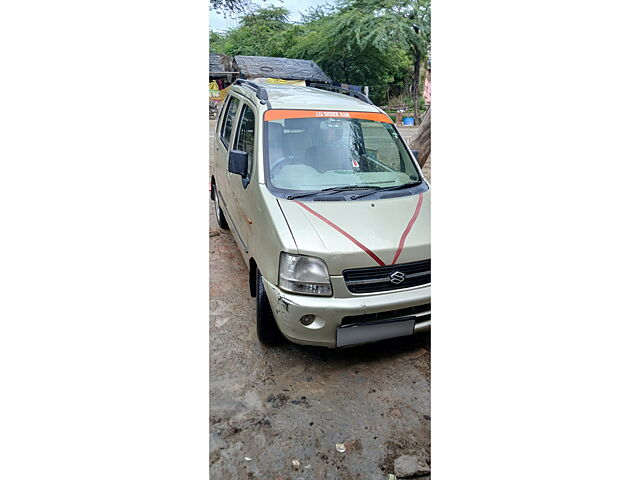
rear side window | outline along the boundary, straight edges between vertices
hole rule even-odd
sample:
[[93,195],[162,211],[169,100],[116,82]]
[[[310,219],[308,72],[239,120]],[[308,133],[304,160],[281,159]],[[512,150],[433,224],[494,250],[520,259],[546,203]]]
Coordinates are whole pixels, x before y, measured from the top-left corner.
[[254,156],[255,122],[255,117],[253,112],[246,104],[242,110],[242,114],[238,129],[238,132],[234,148],[236,150],[247,152],[248,156],[248,168],[249,176],[251,175]]
[[226,111],[222,130],[221,139],[224,145],[228,148],[234,121],[238,107],[239,102],[237,98],[233,97],[230,100],[229,105]]

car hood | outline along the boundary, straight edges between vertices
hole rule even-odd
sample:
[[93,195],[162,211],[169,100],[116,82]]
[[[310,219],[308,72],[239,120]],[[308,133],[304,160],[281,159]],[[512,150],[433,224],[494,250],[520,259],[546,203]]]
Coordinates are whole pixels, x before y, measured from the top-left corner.
[[341,275],[344,269],[407,263],[430,258],[430,191],[420,194],[380,200],[363,201],[311,201],[278,199],[282,211],[286,219],[300,254],[323,258],[327,264],[331,275]]

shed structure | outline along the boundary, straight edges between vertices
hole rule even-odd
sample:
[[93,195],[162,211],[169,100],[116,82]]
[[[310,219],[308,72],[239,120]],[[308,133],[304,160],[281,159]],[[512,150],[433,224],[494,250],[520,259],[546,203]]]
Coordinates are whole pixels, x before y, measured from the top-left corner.
[[310,60],[255,56],[238,56],[233,57],[232,69],[240,74],[240,78],[250,79],[259,78],[276,78],[286,80],[303,80],[310,82],[332,83],[332,81],[320,68],[315,62]]
[[211,53],[209,55],[209,80],[210,82],[216,79],[225,79],[231,82],[234,74],[232,65],[233,63],[232,57],[221,54]]

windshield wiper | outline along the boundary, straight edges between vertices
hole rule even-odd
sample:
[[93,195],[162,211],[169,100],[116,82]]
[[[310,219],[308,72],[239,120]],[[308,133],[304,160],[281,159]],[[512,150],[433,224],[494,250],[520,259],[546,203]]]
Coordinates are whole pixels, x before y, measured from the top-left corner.
[[358,195],[354,195],[350,197],[353,200],[360,198],[382,191],[388,191],[397,190],[405,188],[408,188],[422,184],[421,180],[416,181],[400,185],[393,186],[387,187],[379,187],[375,190],[370,192],[363,193]]
[[360,189],[370,189],[377,190],[383,187],[373,185],[369,186],[361,185],[347,185],[345,186],[341,186],[331,187],[319,190],[289,195],[286,198],[290,200],[303,197],[315,195],[328,192],[331,194],[345,191],[349,190]]

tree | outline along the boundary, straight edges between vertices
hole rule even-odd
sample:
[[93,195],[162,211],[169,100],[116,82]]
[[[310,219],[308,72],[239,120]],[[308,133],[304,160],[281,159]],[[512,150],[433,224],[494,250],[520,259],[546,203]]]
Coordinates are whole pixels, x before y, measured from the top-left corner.
[[[412,81],[416,84],[413,88],[414,99],[419,99],[419,86],[421,55],[416,62],[415,53],[423,50],[411,49],[409,42],[416,36],[422,41],[420,28],[408,31],[406,27],[408,13],[417,1],[420,5],[429,0],[345,0],[337,6],[323,5],[308,9],[299,23],[290,23],[288,10],[280,7],[255,8],[241,16],[240,26],[224,34],[210,34],[210,51],[230,55],[252,55],[307,59],[315,61],[334,80],[343,83],[371,86],[370,95],[374,103],[385,104],[389,92],[395,89],[398,94]],[[417,69],[418,73],[412,76],[411,72]]]
[[286,8],[270,6],[262,9],[257,9],[243,16],[239,27],[218,38],[215,42],[210,42],[210,51],[232,55],[245,55],[274,56],[278,57],[285,56],[288,47],[287,42],[291,42],[290,32],[295,26],[289,23],[289,12]]
[[252,4],[252,0],[209,0],[209,6],[210,10],[214,10],[216,13],[224,15],[226,17],[227,14],[240,14],[246,12],[250,10]]
[[419,122],[419,109],[421,66],[428,56],[430,48],[430,0],[343,0],[338,4],[344,20],[344,27],[350,29],[359,44],[369,44],[380,50],[384,50],[399,46],[408,53],[413,63],[412,92],[416,122]]
[[[209,0],[209,9],[214,11],[219,14],[223,15],[225,17],[228,15],[239,15],[249,13],[256,8],[256,4],[251,0]],[[285,0],[278,0],[283,4]]]
[[218,46],[224,39],[223,35],[214,31],[210,30],[209,33],[209,51],[212,53],[217,53]]
[[425,114],[415,135],[412,139],[410,143],[411,148],[419,151],[419,155],[418,162],[422,168],[429,160],[431,147],[431,109],[429,108]]
[[311,59],[317,62],[324,71],[335,80],[343,83],[373,86],[370,93],[375,103],[384,101],[389,85],[397,82],[402,83],[406,80],[408,68],[411,64],[407,54],[399,45],[377,45],[364,35],[360,29],[364,25],[360,18],[363,13],[352,9],[339,9],[327,6],[310,9],[302,19],[303,33],[298,37],[298,41],[287,52],[293,57]]

